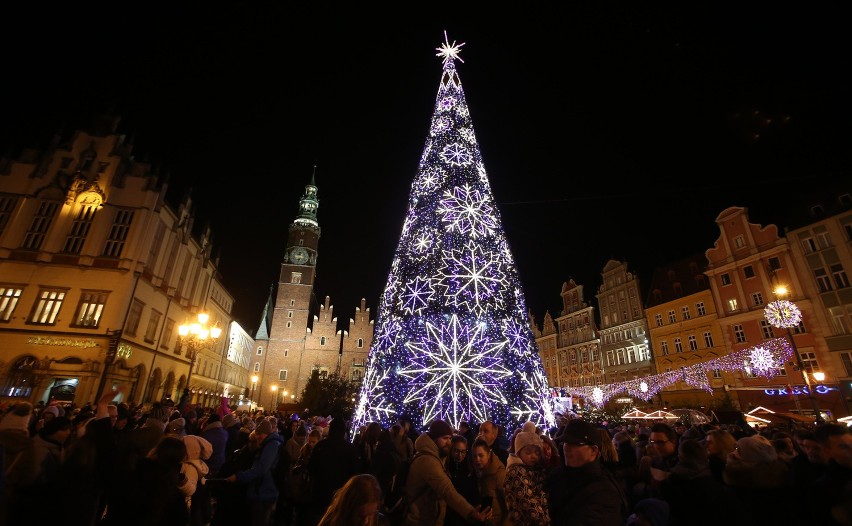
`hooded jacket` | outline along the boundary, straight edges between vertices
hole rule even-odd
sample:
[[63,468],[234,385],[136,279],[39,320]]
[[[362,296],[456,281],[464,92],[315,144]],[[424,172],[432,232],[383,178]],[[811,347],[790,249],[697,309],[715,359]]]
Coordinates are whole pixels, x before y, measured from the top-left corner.
[[424,433],[415,442],[415,449],[419,456],[414,459],[410,468],[405,489],[405,494],[411,501],[408,513],[403,524],[407,526],[443,526],[447,504],[462,517],[468,517],[474,510],[473,506],[461,495],[456,491],[440,457],[437,445],[429,435]]
[[259,447],[259,453],[255,458],[251,468],[236,474],[237,482],[247,485],[246,496],[247,500],[264,502],[277,501],[279,494],[273,475],[273,469],[279,460],[279,450],[283,440],[277,432],[273,432],[266,437]]

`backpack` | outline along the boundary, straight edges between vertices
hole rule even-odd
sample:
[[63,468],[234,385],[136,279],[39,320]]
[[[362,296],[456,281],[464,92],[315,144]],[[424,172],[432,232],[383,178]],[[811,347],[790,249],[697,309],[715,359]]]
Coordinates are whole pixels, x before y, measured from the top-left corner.
[[[400,464],[394,477],[390,492],[385,501],[387,509],[384,515],[389,521],[392,526],[398,526],[402,524],[407,516],[411,501],[416,500],[422,495],[422,493],[410,498],[407,497],[405,491],[408,475],[412,465],[417,458],[422,456],[417,452],[414,456]],[[428,485],[423,491],[424,492],[428,489]]]

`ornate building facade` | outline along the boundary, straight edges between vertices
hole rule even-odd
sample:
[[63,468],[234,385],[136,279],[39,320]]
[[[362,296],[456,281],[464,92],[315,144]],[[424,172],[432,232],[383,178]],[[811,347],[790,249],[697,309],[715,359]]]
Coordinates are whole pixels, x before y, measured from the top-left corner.
[[604,363],[606,383],[616,382],[654,373],[648,337],[648,329],[641,297],[638,277],[632,272],[628,272],[626,263],[610,259],[604,267],[602,273],[603,282],[598,291],[597,297],[601,321],[599,335]]
[[[167,186],[149,164],[134,160],[131,145],[117,132],[118,118],[100,116],[86,131],[75,131],[71,137],[57,136],[44,151],[26,150],[14,159],[0,159],[0,384],[4,398],[35,402],[53,399],[80,404],[93,401],[101,391],[122,384],[129,385],[126,401],[147,403],[166,397],[176,398],[186,386],[193,358],[178,340],[177,326],[202,311],[210,313],[210,322],[228,330],[233,297],[220,283],[215,259],[211,258],[210,229],[204,229],[198,237],[193,231],[192,201],[187,195],[175,210],[165,203]],[[190,388],[196,402],[218,401],[216,382],[227,333],[218,341],[198,350]]]
[[314,287],[321,229],[317,217],[319,202],[317,195],[318,189],[313,179],[300,199],[298,215],[290,225],[287,244],[277,286],[273,288],[255,337],[256,347],[250,373],[258,381],[253,383],[254,403],[266,407],[276,407],[282,403],[292,402],[299,398],[313,371],[318,370],[321,377],[331,374],[340,374],[358,382],[363,377],[366,358],[372,339],[373,322],[369,318],[370,312],[362,298],[354,319],[350,319],[349,331],[338,329],[338,320],[334,315],[330,297],[326,296],[323,305],[317,305]]

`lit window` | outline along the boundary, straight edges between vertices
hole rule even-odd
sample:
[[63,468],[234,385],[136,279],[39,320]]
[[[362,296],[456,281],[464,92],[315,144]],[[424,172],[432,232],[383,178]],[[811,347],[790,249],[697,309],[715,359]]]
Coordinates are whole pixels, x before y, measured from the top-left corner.
[[729,311],[731,312],[735,312],[738,308],[738,303],[736,299],[729,299],[728,302]]
[[6,287],[0,286],[0,321],[7,322],[11,319],[12,314],[22,293],[22,289],[15,287]]
[[29,323],[51,325],[56,323],[56,318],[64,300],[66,293],[65,289],[43,289],[39,292],[38,299],[35,305]]

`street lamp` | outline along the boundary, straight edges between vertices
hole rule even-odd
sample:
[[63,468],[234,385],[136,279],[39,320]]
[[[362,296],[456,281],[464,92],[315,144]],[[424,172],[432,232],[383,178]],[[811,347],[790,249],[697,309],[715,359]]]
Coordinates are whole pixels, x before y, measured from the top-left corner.
[[[799,325],[802,318],[800,309],[791,301],[782,299],[768,303],[764,310],[765,319],[774,327],[786,329],[788,339],[792,348],[796,362],[796,366],[801,373],[815,414],[815,420],[818,425],[825,421],[821,415],[810,381],[809,377],[797,348],[791,329]],[[776,297],[782,298],[788,295],[788,290],[783,286],[779,286],[773,291]],[[824,373],[818,372],[812,374],[817,381],[821,381],[817,375],[824,379]]]
[[278,386],[276,385],[272,385],[271,388],[273,395],[272,400],[271,407],[275,407],[275,403],[277,400],[277,392]]
[[178,341],[178,345],[186,344],[188,349],[188,355],[190,359],[190,367],[187,379],[186,386],[190,387],[190,381],[194,367],[198,349],[200,345],[210,341],[215,341],[221,336],[222,330],[218,325],[210,327],[206,324],[209,320],[209,314],[201,312],[197,316],[197,320],[191,323],[186,321],[178,328],[179,334]]
[[254,391],[256,387],[256,385],[259,379],[257,375],[253,375],[251,378],[252,384],[250,400],[253,402],[254,398]]

